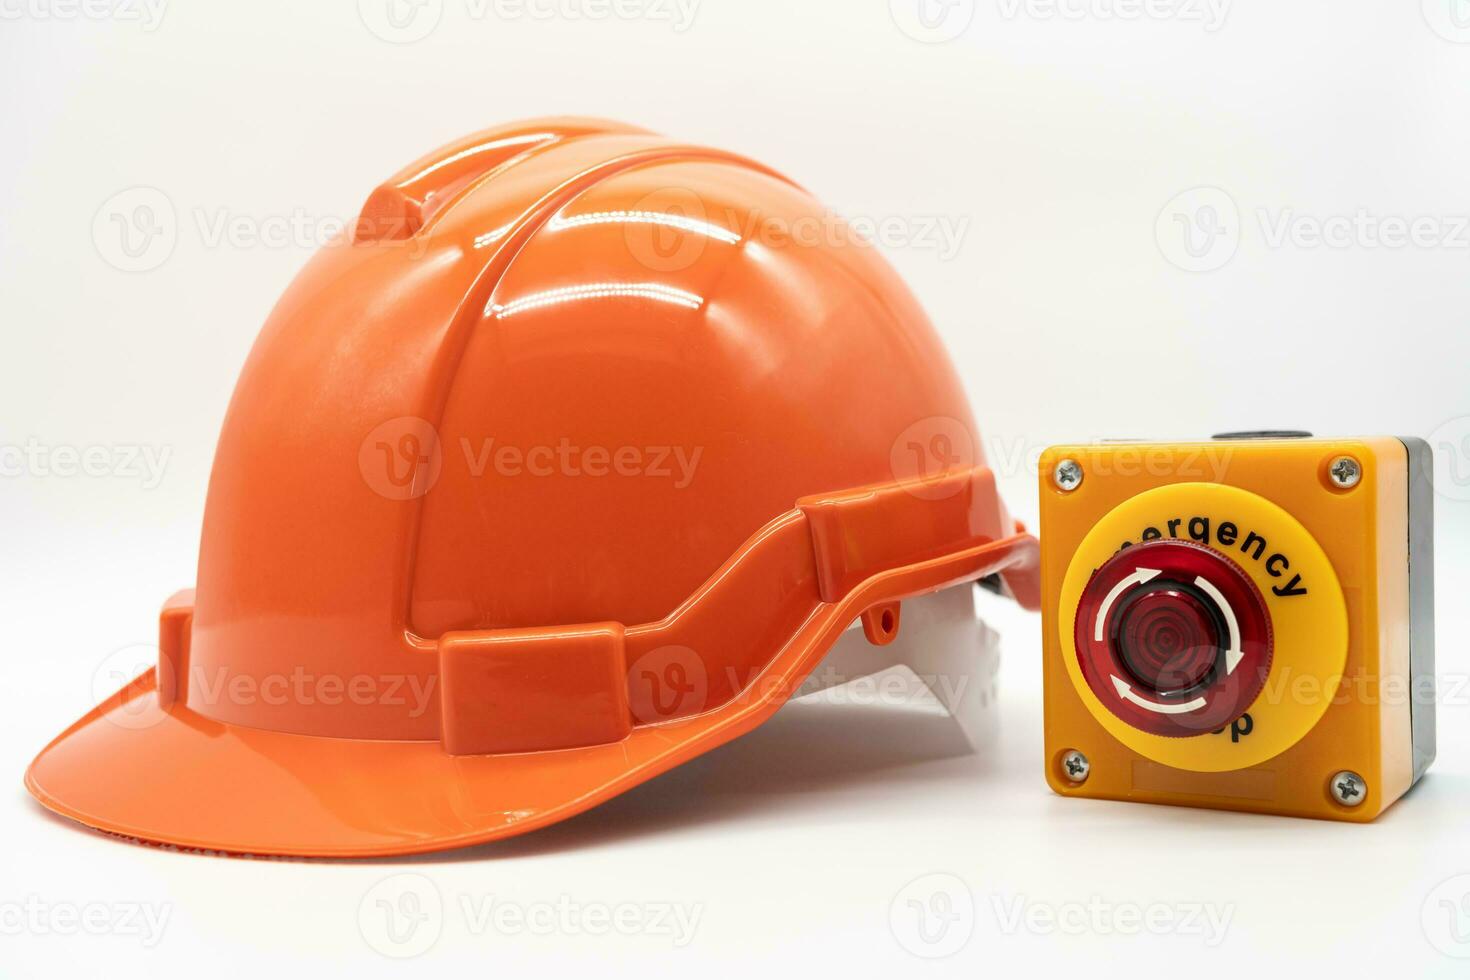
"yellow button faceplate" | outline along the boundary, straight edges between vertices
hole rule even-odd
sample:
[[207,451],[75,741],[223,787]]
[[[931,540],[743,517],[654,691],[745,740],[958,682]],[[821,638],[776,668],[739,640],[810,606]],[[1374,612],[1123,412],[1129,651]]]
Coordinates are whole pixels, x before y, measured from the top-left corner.
[[[1061,587],[1057,626],[1067,672],[1080,700],[1108,732],[1139,755],[1168,766],[1200,772],[1222,772],[1257,765],[1290,748],[1318,724],[1338,689],[1348,650],[1348,616],[1342,588],[1325,551],[1297,519],[1261,496],[1232,486],[1210,483],[1181,483],[1158,487],[1127,499],[1103,516],[1083,538],[1069,565]],[[1111,713],[1090,690],[1079,667],[1074,637],[1075,611],[1091,574],[1124,545],[1174,538],[1196,541],[1222,553],[1249,575],[1261,592],[1271,620],[1275,650],[1266,685],[1247,711],[1251,720],[1249,738],[1235,739],[1230,731],[1189,737],[1167,737],[1141,731]]]

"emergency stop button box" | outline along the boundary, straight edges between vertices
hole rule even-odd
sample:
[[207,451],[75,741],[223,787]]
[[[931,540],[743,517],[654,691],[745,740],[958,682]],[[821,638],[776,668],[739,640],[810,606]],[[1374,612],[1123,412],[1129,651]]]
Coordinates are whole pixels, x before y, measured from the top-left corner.
[[1428,445],[1414,438],[1317,439],[1283,432],[1184,443],[1111,442],[1053,447],[1041,457],[1040,478],[1047,779],[1059,794],[1356,821],[1372,820],[1422,776],[1434,756],[1432,492]]

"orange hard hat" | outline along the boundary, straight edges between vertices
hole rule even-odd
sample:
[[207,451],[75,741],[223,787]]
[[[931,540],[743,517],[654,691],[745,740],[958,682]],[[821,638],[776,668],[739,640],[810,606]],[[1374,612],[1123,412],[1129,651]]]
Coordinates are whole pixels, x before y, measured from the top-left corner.
[[93,827],[150,842],[240,853],[340,856],[412,853],[472,844],[531,830],[571,816],[751,729],[773,714],[855,620],[877,645],[901,631],[900,602],[986,578],[1034,609],[1037,594],[1035,541],[1007,515],[981,454],[962,385],[923,311],[882,258],[788,179],[751,160],[599,120],[541,119],[479,133],[414,163],[375,190],[345,240],[321,249],[279,300],[244,366],[222,427],[207,497],[196,589],[177,593],[162,609],[158,663],[64,732],[31,764],[26,785],[45,806]]

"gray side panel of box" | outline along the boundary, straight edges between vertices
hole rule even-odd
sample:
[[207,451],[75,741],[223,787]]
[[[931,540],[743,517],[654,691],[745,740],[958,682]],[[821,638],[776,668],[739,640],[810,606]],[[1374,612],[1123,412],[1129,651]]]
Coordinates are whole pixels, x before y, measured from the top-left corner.
[[1413,761],[1413,779],[1416,783],[1436,757],[1436,710],[1434,648],[1434,547],[1433,524],[1434,492],[1432,484],[1433,464],[1432,449],[1426,441],[1412,437],[1400,437],[1407,450],[1409,499],[1408,504],[1408,528],[1410,627],[1411,710]]

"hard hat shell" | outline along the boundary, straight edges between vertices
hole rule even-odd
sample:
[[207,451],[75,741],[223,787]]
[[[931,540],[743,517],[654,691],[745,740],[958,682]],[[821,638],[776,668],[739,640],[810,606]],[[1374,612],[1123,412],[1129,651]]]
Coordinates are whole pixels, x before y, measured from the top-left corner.
[[858,615],[875,643],[893,636],[902,598],[1001,573],[1017,598],[1035,603],[1035,542],[1007,516],[982,457],[962,386],[923,311],[883,259],[795,183],[747,159],[593,119],[541,119],[479,133],[416,162],[376,189],[346,240],[322,249],[285,292],[248,356],[224,421],[208,491],[196,588],[171,598],[161,617],[159,664],[66,731],[33,762],[26,783],[44,805],[91,826],[148,841],[235,852],[306,855],[370,855],[427,851],[509,836],[565,818],[756,726],[776,709]]

